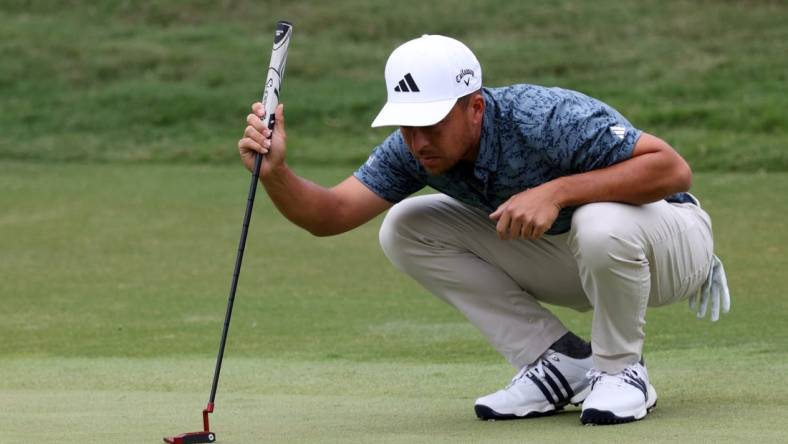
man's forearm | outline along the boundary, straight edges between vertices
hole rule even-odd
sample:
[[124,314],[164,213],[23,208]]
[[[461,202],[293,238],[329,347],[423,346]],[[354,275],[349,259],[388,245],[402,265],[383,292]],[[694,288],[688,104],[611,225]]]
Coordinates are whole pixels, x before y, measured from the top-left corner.
[[657,201],[675,193],[688,190],[691,184],[691,172],[688,166],[680,156],[671,149],[649,151],[609,167],[580,174],[562,177],[545,184],[553,187],[557,202],[561,207],[582,205],[588,203],[605,201],[629,203],[638,205]]
[[338,206],[336,196],[328,189],[298,176],[284,164],[283,164],[265,178],[261,178],[261,182],[277,208],[288,220],[314,234],[322,234],[327,229],[328,221],[338,220],[332,212],[337,211]]

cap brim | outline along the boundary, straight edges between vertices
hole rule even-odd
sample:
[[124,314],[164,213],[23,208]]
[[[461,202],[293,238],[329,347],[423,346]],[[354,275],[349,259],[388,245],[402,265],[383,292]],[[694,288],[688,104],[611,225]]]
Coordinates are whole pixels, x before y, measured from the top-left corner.
[[429,126],[437,123],[449,113],[458,99],[448,99],[439,101],[416,103],[387,102],[372,123],[370,127],[393,126]]

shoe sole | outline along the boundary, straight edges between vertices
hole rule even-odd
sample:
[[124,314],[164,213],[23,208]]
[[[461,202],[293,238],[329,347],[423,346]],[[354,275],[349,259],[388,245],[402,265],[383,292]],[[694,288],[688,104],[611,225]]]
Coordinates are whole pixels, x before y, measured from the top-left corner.
[[649,393],[654,401],[653,403],[634,415],[630,416],[618,416],[611,411],[601,410],[591,408],[583,410],[581,416],[581,423],[585,425],[612,425],[633,422],[642,419],[655,408],[657,403],[656,392],[653,388],[653,386],[649,386]]
[[484,405],[475,405],[474,408],[476,415],[479,419],[488,421],[493,420],[510,420],[532,418],[550,416],[555,414],[563,409],[563,406],[544,412],[530,412],[524,415],[520,416],[513,414],[506,414],[497,412],[489,407]]
[[609,411],[603,411],[595,409],[590,409],[584,410],[581,416],[581,422],[585,425],[612,425],[633,422],[644,418],[652,409],[656,407],[656,401],[651,407],[647,408],[645,413],[641,415],[620,417]]
[[577,394],[567,403],[556,405],[551,409],[543,412],[537,411],[532,411],[522,415],[518,415],[511,413],[500,413],[485,405],[478,404],[473,407],[477,417],[482,420],[508,420],[523,419],[550,416],[562,411],[566,405],[580,406],[590,392],[590,384]]

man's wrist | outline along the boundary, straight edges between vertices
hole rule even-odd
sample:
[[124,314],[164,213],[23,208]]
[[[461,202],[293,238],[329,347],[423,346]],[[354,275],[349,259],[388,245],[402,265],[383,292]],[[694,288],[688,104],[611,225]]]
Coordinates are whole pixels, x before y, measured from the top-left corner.
[[284,185],[290,172],[289,168],[284,161],[281,163],[271,168],[269,172],[263,177],[261,177],[261,182],[267,187]]
[[569,189],[568,188],[564,177],[560,177],[544,184],[550,187],[553,203],[560,209],[570,205]]

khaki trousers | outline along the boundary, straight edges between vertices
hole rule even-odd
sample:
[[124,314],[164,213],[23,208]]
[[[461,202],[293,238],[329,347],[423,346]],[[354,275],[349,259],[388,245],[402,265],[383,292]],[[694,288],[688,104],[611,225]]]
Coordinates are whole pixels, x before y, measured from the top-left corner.
[[609,202],[583,205],[574,213],[570,232],[560,235],[544,236],[537,240],[500,240],[487,213],[442,194],[433,194],[406,199],[390,209],[380,229],[380,243],[386,255],[395,266],[412,277],[432,293],[454,306],[483,333],[495,349],[517,368],[534,362],[554,342],[567,332],[566,328],[541,302],[587,311],[593,308],[592,343],[594,366],[599,370],[615,373],[640,360],[643,344],[646,307],[664,305],[686,299],[703,284],[714,254],[710,217],[697,205],[659,202],[638,206]]

